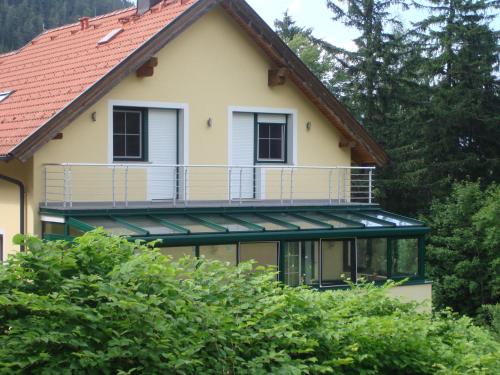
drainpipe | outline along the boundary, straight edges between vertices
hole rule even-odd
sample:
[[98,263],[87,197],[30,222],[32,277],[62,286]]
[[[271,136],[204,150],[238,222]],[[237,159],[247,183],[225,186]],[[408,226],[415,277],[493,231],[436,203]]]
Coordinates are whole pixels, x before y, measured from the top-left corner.
[[[0,180],[2,180],[15,185],[18,186],[19,190],[20,210],[20,233],[24,235],[25,233],[25,187],[22,181],[13,178],[0,174]],[[24,246],[19,247],[22,253],[24,250]]]

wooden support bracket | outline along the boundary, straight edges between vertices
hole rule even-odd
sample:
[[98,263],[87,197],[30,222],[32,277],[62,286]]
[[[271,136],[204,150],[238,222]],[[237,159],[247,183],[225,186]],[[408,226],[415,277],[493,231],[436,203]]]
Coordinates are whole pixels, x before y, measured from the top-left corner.
[[356,147],[357,146],[357,142],[353,141],[343,140],[339,142],[339,147],[342,148],[348,148],[352,149]]
[[158,58],[154,57],[152,57],[143,65],[137,70],[136,74],[138,78],[151,77],[154,75],[154,69],[158,64]]
[[271,88],[272,87],[285,84],[290,71],[286,68],[278,68],[276,69],[270,69],[268,75],[268,84]]

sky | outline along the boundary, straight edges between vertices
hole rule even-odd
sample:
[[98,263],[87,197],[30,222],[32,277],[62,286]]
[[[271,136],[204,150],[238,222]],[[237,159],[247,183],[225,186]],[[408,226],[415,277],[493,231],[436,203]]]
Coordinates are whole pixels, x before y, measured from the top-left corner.
[[[289,13],[299,26],[303,26],[313,29],[313,34],[317,37],[325,40],[339,47],[351,50],[355,49],[355,45],[353,41],[357,36],[356,30],[350,29],[340,23],[331,20],[331,12],[326,5],[326,0],[246,0],[274,30],[274,20],[281,18],[284,12],[288,10]],[[396,7],[393,12],[400,20],[409,25],[411,21],[416,21],[426,16],[425,12],[416,10],[404,11]],[[497,15],[493,25],[495,29],[500,29],[500,15]]]

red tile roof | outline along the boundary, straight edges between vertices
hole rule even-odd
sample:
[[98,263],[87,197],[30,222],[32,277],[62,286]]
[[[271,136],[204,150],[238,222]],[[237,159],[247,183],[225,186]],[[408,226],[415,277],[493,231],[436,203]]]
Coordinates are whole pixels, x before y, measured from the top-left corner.
[[[0,55],[0,92],[14,91],[9,97],[0,103],[0,156],[6,156],[27,138],[135,51],[143,44],[178,17],[199,0],[172,0],[162,2],[141,17],[137,17],[135,8],[126,9],[90,19],[89,28],[82,31],[80,22],[46,31],[20,50]],[[100,40],[112,31],[120,28],[124,30],[107,43],[97,44]]]

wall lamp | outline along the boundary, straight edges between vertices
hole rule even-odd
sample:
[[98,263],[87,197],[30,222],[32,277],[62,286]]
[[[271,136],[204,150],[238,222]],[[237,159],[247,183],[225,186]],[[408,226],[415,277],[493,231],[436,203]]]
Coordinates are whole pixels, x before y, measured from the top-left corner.
[[306,123],[306,127],[307,131],[310,131],[312,127],[312,123],[310,121]]
[[212,128],[213,124],[213,122],[212,118],[209,118],[207,121],[207,126],[210,128]]

